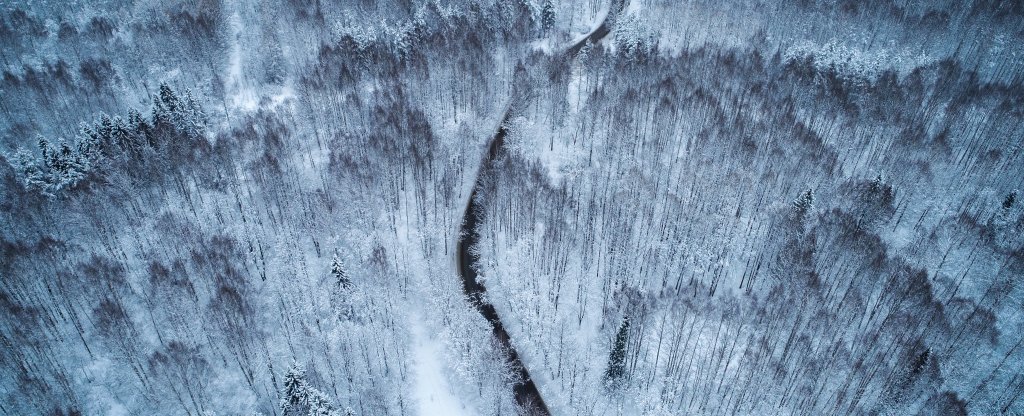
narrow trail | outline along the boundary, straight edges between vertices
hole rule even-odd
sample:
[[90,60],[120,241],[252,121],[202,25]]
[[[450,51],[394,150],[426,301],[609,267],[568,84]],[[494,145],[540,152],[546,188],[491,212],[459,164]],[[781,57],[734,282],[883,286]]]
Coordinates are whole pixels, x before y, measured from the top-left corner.
[[418,323],[423,321],[421,311],[410,313],[410,325],[413,342],[412,354],[413,362],[413,395],[414,401],[418,406],[419,414],[426,415],[435,415],[458,416],[478,414],[470,407],[460,401],[458,396],[453,393],[444,375],[441,342],[427,334],[424,328]]
[[[477,199],[477,192],[481,185],[482,175],[490,171],[489,167],[501,154],[507,132],[506,126],[513,111],[507,108],[497,132],[491,141],[486,155],[483,159],[465,212],[460,235],[455,252],[458,270],[463,283],[463,291],[474,306],[491,325],[494,336],[507,352],[509,364],[517,374],[520,381],[513,386],[513,393],[518,404],[530,415],[547,416],[551,414],[536,385],[525,367],[493,305],[486,301],[486,288],[479,282],[477,272],[473,265],[480,259],[472,253],[479,240],[479,235],[476,230],[480,220],[484,214],[483,209]],[[587,43],[595,44],[611,32],[608,15],[591,33],[564,49],[566,59],[573,59]],[[618,2],[619,7],[614,12],[620,12],[625,3]]]

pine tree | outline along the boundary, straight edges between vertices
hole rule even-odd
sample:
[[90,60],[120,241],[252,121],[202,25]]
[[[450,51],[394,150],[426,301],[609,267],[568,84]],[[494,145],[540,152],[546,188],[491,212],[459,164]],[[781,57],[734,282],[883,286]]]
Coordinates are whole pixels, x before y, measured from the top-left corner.
[[202,108],[194,98],[189,90],[186,90],[184,104],[180,111],[182,123],[180,127],[185,133],[188,138],[194,139],[201,138],[206,127],[205,123],[206,117]]
[[175,92],[166,83],[162,83],[159,88],[159,95],[157,105],[168,113],[174,113],[181,110],[181,103]]
[[133,153],[138,151],[137,145],[139,144],[133,141],[131,132],[125,120],[119,116],[115,116],[112,121],[112,126],[110,130],[109,143],[118,148],[121,152],[128,153]]
[[871,181],[870,186],[870,190],[874,193],[878,193],[882,192],[884,188],[884,184],[883,179],[881,175],[877,175],[876,178]]
[[20,148],[14,155],[13,160],[13,165],[24,187],[31,191],[37,191],[46,194],[48,187],[45,173],[32,153],[24,148]]
[[112,122],[109,117],[103,114],[99,123],[92,127],[84,123],[81,125],[78,140],[78,152],[86,160],[93,162],[104,156],[109,157],[111,148],[108,146],[111,134],[112,126]]
[[72,149],[63,139],[60,143],[59,160],[58,180],[57,184],[59,188],[67,188],[75,186],[84,179],[89,170],[89,166],[88,161],[84,159],[82,154]]
[[343,289],[347,289],[351,287],[351,282],[349,277],[344,269],[344,265],[341,259],[336,254],[333,259],[332,264],[331,273],[335,276],[337,285]]
[[100,115],[100,121],[97,123],[96,130],[100,137],[110,137],[113,126],[113,122],[111,118],[105,114]]
[[155,142],[153,137],[151,124],[143,117],[141,113],[131,108],[128,113],[128,118],[127,127],[132,134],[132,138],[136,147],[140,148],[144,145],[151,147],[155,147]]
[[606,383],[610,387],[615,387],[625,375],[625,371],[626,349],[630,324],[627,316],[621,324],[612,347],[609,357],[608,367],[605,374]]
[[1014,190],[1009,193],[1005,198],[1002,204],[1002,208],[1005,210],[1008,210],[1013,207],[1017,197],[1018,191]]
[[807,189],[793,202],[793,206],[794,206],[798,214],[802,216],[808,212],[813,206],[813,199],[814,201],[813,190]]
[[284,376],[284,390],[281,402],[281,408],[284,416],[332,416],[341,415],[326,395],[317,389],[309,386],[305,379],[305,371],[300,367],[294,364]]
[[176,93],[167,84],[160,84],[158,96],[154,100],[152,114],[152,125],[155,131],[161,135],[161,140],[168,140],[167,135],[173,135],[184,128],[183,106]]
[[300,414],[299,409],[302,404],[305,389],[304,370],[294,364],[285,375],[284,380],[284,392],[281,402],[281,406],[282,410],[285,415],[296,414]]
[[910,372],[912,376],[916,376],[922,373],[925,369],[931,357],[931,349],[927,348],[916,357],[911,364]]
[[553,5],[551,1],[545,1],[542,7],[541,14],[541,24],[542,30],[546,33],[554,26],[555,20],[555,13]]
[[57,163],[56,156],[51,148],[50,144],[46,139],[41,136],[37,136],[37,142],[41,152],[43,165],[48,170]]

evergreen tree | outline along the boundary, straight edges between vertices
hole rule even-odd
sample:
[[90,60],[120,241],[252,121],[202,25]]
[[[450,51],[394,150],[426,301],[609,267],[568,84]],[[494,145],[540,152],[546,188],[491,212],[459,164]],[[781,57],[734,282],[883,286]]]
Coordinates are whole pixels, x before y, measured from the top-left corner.
[[152,114],[152,125],[156,133],[160,136],[160,140],[172,140],[169,136],[173,136],[185,127],[183,112],[184,108],[181,101],[173,90],[167,84],[160,84],[158,96],[154,100]]
[[80,152],[73,150],[63,139],[60,143],[60,165],[61,169],[58,172],[59,175],[57,184],[59,188],[66,188],[75,186],[84,179],[89,170],[89,164]]
[[141,113],[131,108],[128,113],[127,127],[132,135],[132,140],[135,148],[140,148],[144,145],[151,147],[155,147],[155,142],[152,133],[152,125],[143,117]]
[[870,190],[874,193],[878,193],[882,192],[884,188],[884,184],[883,179],[881,175],[877,175],[870,183]]
[[24,148],[20,148],[14,155],[13,160],[13,165],[15,170],[27,190],[36,191],[46,194],[48,187],[45,173],[38,163],[35,157],[31,152]]
[[53,197],[57,192],[74,187],[89,177],[105,171],[110,167],[109,161],[124,153],[140,154],[145,146],[156,149],[158,143],[178,143],[179,147],[163,148],[164,152],[189,148],[181,139],[195,139],[203,137],[206,128],[205,117],[201,107],[187,91],[184,101],[167,85],[163,84],[154,103],[152,121],[148,120],[135,110],[129,110],[127,119],[103,115],[93,124],[82,124],[74,142],[68,143],[62,140],[55,145],[41,136],[36,139],[42,157],[37,159],[24,149],[18,151],[13,159],[14,167],[26,189],[37,191]]
[[37,136],[37,141],[42,157],[43,166],[49,169],[57,163],[56,156],[52,150],[50,145],[48,141],[41,136]]
[[284,389],[283,396],[281,400],[281,407],[284,415],[299,414],[299,409],[303,402],[305,387],[304,370],[294,364],[285,375],[284,380]]
[[180,111],[181,107],[181,103],[176,93],[167,84],[162,83],[159,88],[159,95],[157,103],[157,108],[167,113],[174,113]]
[[343,414],[335,408],[328,397],[317,389],[309,386],[305,379],[304,369],[294,364],[284,376],[284,390],[281,402],[281,408],[284,416],[339,416]]
[[117,148],[122,152],[129,153],[133,153],[138,151],[137,146],[139,144],[133,141],[131,132],[124,119],[119,116],[115,116],[112,120],[112,124],[109,135],[109,143]]
[[554,26],[555,20],[555,14],[554,7],[551,1],[545,1],[542,7],[541,14],[541,27],[545,34]]
[[347,289],[351,287],[351,282],[349,277],[344,269],[344,264],[337,254],[333,257],[331,273],[335,276],[337,285],[343,289]]
[[78,139],[78,151],[86,160],[95,161],[103,156],[107,157],[111,157],[109,142],[113,126],[110,118],[103,114],[99,123],[92,127],[84,123],[80,126],[80,133]]
[[181,109],[183,125],[180,127],[190,139],[196,139],[201,138],[206,127],[205,121],[206,117],[202,108],[194,98],[189,90],[186,90],[184,103],[184,107]]
[[916,376],[922,373],[927,365],[931,356],[931,349],[927,348],[916,357],[911,364],[910,373],[911,375]]
[[608,367],[605,374],[606,383],[611,387],[615,387],[625,375],[626,349],[630,324],[627,316],[621,324],[613,344],[609,357]]
[[1017,197],[1018,191],[1014,190],[1009,193],[1005,198],[1002,204],[1002,208],[1005,210],[1008,210],[1013,207]]
[[800,216],[802,216],[808,212],[813,206],[813,201],[814,199],[812,190],[806,189],[793,203],[793,205]]

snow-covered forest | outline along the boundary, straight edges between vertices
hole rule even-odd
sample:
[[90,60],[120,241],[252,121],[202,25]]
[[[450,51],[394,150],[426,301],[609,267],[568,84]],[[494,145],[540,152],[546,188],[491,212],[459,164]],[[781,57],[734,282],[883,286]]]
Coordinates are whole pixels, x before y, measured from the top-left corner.
[[0,412],[13,415],[847,415],[1024,415],[1024,176],[1024,2],[1006,0],[582,0],[163,0],[10,0],[0,3]]

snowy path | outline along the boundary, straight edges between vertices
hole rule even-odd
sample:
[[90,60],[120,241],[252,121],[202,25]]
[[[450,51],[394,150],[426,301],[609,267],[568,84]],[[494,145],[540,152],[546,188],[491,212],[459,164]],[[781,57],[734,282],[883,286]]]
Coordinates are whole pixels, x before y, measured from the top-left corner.
[[569,46],[565,48],[568,56],[573,57],[579,53],[579,52],[587,43],[596,44],[609,34],[611,33],[611,24],[609,18],[613,19],[621,13],[627,6],[627,1],[618,1],[609,6],[609,9],[604,10],[602,16],[597,20],[600,22],[592,31],[577,38],[572,41]]
[[258,40],[253,38],[246,26],[246,21],[252,21],[254,12],[249,4],[240,0],[229,0],[224,3],[224,11],[227,18],[229,30],[228,40],[230,48],[226,67],[223,76],[225,92],[227,96],[225,106],[233,110],[244,112],[253,112],[259,109],[261,100],[268,97],[273,108],[295,98],[291,76],[288,76],[280,86],[272,87],[268,95],[267,86],[261,83],[252,81],[253,74],[247,74],[247,58],[246,53],[256,49],[251,45],[258,44]]
[[452,392],[444,376],[442,364],[439,358],[442,354],[442,348],[439,341],[424,332],[423,321],[417,313],[411,313],[410,318],[410,326],[413,339],[413,371],[414,375],[413,396],[417,403],[419,414],[424,415],[440,415],[453,416],[474,414],[465,404],[461,403]]
[[243,37],[245,33],[244,22],[242,16],[241,5],[236,0],[225,3],[225,9],[229,11],[228,20],[230,31],[229,39],[230,47],[229,64],[225,76],[225,85],[232,107],[239,108],[250,111],[257,107],[257,100],[252,91],[246,87],[243,63],[244,53]]

